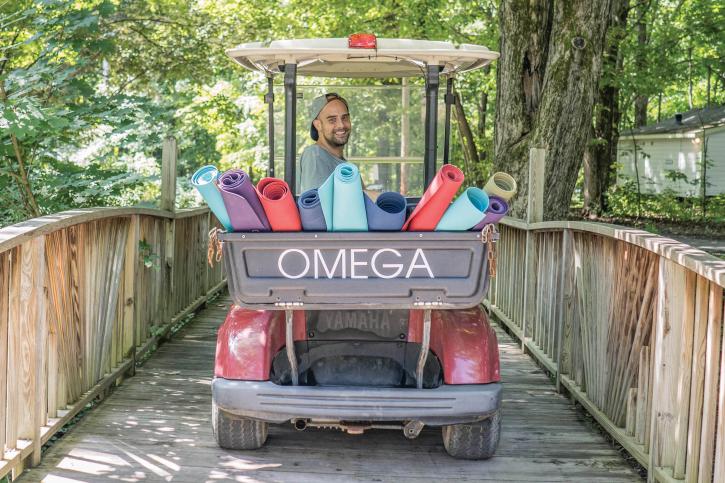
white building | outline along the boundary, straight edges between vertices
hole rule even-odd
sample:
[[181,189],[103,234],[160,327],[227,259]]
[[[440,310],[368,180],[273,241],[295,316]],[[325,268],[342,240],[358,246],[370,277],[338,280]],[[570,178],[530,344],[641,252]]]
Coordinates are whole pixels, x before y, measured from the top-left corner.
[[639,176],[642,193],[659,194],[670,189],[676,196],[689,197],[701,197],[703,188],[702,186],[703,158],[708,160],[705,173],[707,196],[717,195],[725,193],[725,106],[692,110],[656,124],[644,126],[637,129],[621,132],[617,149],[618,173],[617,182],[622,184],[628,180],[634,180]]

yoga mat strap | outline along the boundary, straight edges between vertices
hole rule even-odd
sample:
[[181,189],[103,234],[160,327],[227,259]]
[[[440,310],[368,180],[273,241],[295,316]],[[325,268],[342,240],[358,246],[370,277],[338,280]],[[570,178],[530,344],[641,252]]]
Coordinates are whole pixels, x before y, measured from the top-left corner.
[[490,278],[495,278],[496,274],[496,261],[497,257],[496,248],[496,243],[498,242],[500,234],[494,224],[488,224],[481,229],[481,239],[483,244],[487,245],[487,255],[489,271]]

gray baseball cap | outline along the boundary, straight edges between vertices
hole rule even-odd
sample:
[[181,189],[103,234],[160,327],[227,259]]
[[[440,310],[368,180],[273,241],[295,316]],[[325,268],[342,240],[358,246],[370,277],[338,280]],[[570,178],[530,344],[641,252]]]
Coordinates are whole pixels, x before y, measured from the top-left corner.
[[317,118],[324,107],[330,102],[336,100],[341,100],[349,110],[348,102],[342,97],[336,93],[326,93],[315,98],[312,102],[310,110],[310,117],[311,121],[310,128],[310,135],[313,140],[317,141],[319,137],[319,133],[312,122]]

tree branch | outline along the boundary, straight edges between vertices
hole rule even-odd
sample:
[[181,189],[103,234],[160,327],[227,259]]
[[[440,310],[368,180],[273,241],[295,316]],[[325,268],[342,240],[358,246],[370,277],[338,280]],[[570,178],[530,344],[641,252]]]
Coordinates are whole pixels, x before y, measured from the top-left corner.
[[[26,205],[33,217],[38,217],[41,213],[38,205],[33,193],[28,179],[22,154],[18,140],[14,133],[10,133],[10,136],[15,156],[18,163],[19,175],[20,180],[18,182],[19,186],[25,193]],[[3,83],[0,81],[0,95],[3,101],[7,101],[7,95]]]

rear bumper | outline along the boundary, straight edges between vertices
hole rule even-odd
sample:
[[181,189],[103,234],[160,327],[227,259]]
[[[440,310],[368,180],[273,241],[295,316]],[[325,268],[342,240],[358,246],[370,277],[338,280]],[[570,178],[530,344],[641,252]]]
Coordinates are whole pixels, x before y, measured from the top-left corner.
[[413,389],[349,387],[281,386],[268,381],[251,381],[229,380],[216,377],[212,383],[213,399],[220,409],[241,416],[277,423],[299,418],[306,418],[333,421],[392,421],[417,420],[429,425],[440,425],[466,423],[483,419],[500,408],[502,387],[500,383],[460,385],[444,385],[434,389]]

